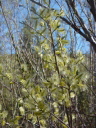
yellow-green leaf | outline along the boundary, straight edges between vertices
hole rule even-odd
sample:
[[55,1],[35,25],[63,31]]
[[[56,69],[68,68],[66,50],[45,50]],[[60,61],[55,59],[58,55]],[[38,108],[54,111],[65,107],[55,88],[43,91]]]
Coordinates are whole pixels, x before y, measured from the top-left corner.
[[19,109],[19,110],[22,116],[23,115],[25,114],[25,109],[21,106]]

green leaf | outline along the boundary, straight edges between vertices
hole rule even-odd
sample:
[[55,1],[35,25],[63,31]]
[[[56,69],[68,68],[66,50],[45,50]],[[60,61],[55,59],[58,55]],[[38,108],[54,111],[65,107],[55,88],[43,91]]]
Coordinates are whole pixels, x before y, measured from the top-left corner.
[[35,13],[36,13],[36,9],[33,7],[31,7],[31,10]]
[[68,98],[65,102],[66,103],[66,107],[70,107],[71,106],[71,102]]
[[81,72],[80,74],[76,76],[76,79],[80,80],[82,78],[83,74]]
[[25,109],[21,106],[20,108],[19,106],[19,110],[21,115],[25,115]]
[[41,121],[40,119],[40,124],[43,126],[47,125],[46,124],[46,122],[43,118]]
[[61,40],[61,43],[64,45],[70,43],[66,40]]
[[6,122],[5,120],[2,120],[2,126],[5,126]]
[[64,10],[61,10],[59,14],[59,16],[64,16]]
[[45,22],[44,24],[44,21],[41,21],[40,24],[42,26],[44,26]]
[[55,29],[59,29],[58,28],[60,25],[60,21],[58,20],[51,20],[50,22],[50,26]]
[[37,120],[37,117],[35,116],[33,116],[32,121],[33,124],[36,124]]
[[18,98],[18,100],[17,100],[19,104],[23,104],[23,99],[22,98]]
[[41,31],[40,32],[41,36],[46,30],[46,28],[45,28]]
[[22,79],[21,80],[20,82],[24,85],[26,85],[27,81],[26,83],[26,80]]
[[21,64],[21,69],[24,69],[22,70],[27,71],[27,65],[25,64]]
[[58,32],[64,32],[65,31],[64,28],[58,28],[58,30],[57,28]]
[[42,98],[40,94],[36,94],[36,100],[37,102],[42,101]]
[[75,96],[74,92],[71,92],[70,95],[71,98],[74,98]]
[[4,110],[2,113],[2,118],[5,119],[7,117],[8,113],[8,111]]
[[32,104],[31,104],[27,102],[24,103],[25,108],[30,109],[32,109]]
[[7,78],[10,80],[14,79],[13,78],[13,77],[12,73],[6,73]]
[[27,118],[28,116],[28,119],[32,119],[33,118],[33,114],[28,114]]
[[55,107],[56,109],[58,105],[57,102],[53,102],[54,109]]
[[56,51],[55,53],[58,55],[62,54],[61,53],[61,51]]
[[48,4],[48,0],[43,0],[45,4],[49,5]]
[[22,92],[24,96],[27,96],[28,95],[28,91],[24,88],[22,88]]
[[18,119],[15,119],[14,122],[15,125],[18,125],[19,123]]
[[40,12],[40,16],[43,16],[43,14],[45,10],[43,7],[43,9],[41,8]]
[[34,112],[34,113],[36,116],[40,116],[42,114],[42,110],[41,112],[37,107],[35,111]]

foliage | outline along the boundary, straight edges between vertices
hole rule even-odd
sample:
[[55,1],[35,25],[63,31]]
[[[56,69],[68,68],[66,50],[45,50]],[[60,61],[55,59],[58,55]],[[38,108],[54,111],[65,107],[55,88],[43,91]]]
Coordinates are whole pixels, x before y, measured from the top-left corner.
[[87,91],[86,80],[87,82],[87,77],[85,77],[86,73],[79,68],[81,64],[84,60],[84,57],[79,51],[76,55],[76,57],[70,57],[65,47],[69,42],[65,40],[64,35],[65,32],[61,25],[61,20],[58,19],[58,17],[63,15],[62,10],[61,12],[44,9],[36,10],[33,7],[37,20],[35,26],[31,29],[30,33],[32,37],[36,35],[39,39],[39,45],[35,45],[34,39],[30,46],[33,50],[33,52],[27,54],[26,52],[20,54],[22,62],[21,60],[19,63],[18,59],[11,62],[11,59],[8,59],[7,65],[2,65],[2,61],[0,67],[0,81],[1,85],[0,90],[0,121],[3,126],[8,125],[15,128],[24,127],[36,127],[37,124],[42,128],[54,126],[67,128],[71,126],[76,118],[73,107],[76,103],[75,100],[78,95],[82,92]]

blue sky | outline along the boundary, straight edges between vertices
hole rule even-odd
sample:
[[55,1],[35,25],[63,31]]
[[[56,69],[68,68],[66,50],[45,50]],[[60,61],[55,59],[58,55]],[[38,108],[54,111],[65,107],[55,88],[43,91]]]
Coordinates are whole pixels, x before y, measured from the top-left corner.
[[[27,16],[27,15],[26,0],[21,0],[21,1],[17,7],[16,8],[15,10],[14,8],[14,14],[16,18],[17,22],[18,25],[21,29],[18,30],[20,31],[23,27],[23,25],[18,22],[20,22],[24,21]],[[78,42],[76,46],[76,50],[79,50],[77,49],[82,50],[83,54],[84,53],[87,51],[88,51],[89,46],[88,45],[90,44],[83,39],[81,37],[78,33],[77,36]],[[52,0],[51,4],[52,8],[56,8],[54,9],[59,10],[60,9],[58,5],[56,4],[54,0]],[[8,29],[7,28],[5,24],[3,27],[3,33],[6,33]],[[68,30],[69,28],[69,26],[65,24],[64,25],[65,30]],[[16,39],[18,39],[18,35],[16,35],[16,30],[14,29],[13,31],[15,34]],[[70,38],[69,33],[67,36],[67,40],[71,41],[70,40]],[[7,46],[10,47],[10,43],[7,42]],[[10,52],[10,49],[7,51]],[[23,6],[18,6],[21,5]],[[14,54],[14,49],[13,52]],[[0,34],[1,36],[1,32]],[[74,32],[73,33],[74,35]]]

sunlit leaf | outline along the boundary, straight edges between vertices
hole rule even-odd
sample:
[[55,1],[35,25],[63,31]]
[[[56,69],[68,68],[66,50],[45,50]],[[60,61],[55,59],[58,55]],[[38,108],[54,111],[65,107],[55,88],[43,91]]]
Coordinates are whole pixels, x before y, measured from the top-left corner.
[[12,73],[6,73],[7,78],[11,80],[13,79],[13,77]]
[[74,98],[75,96],[74,92],[71,92],[70,95],[71,98]]
[[2,120],[2,126],[5,126],[6,122],[5,120]]
[[19,106],[19,110],[22,116],[23,115],[25,114],[25,109],[21,106],[20,108]]

